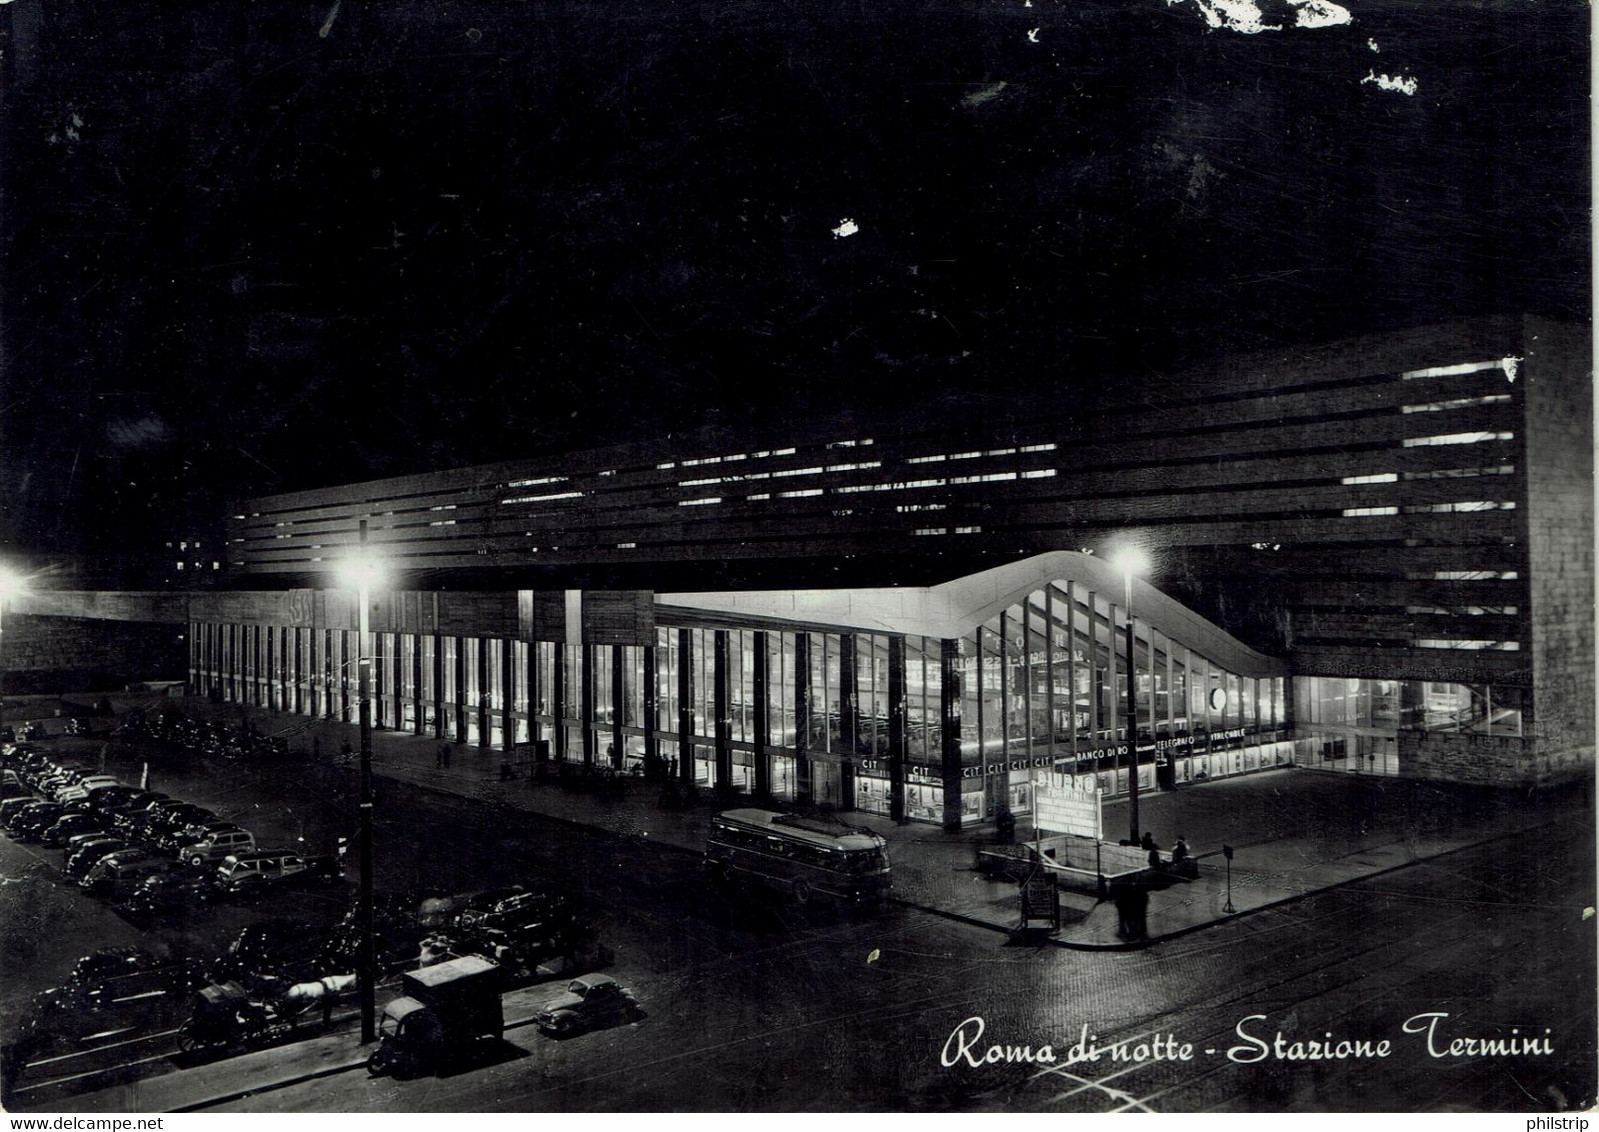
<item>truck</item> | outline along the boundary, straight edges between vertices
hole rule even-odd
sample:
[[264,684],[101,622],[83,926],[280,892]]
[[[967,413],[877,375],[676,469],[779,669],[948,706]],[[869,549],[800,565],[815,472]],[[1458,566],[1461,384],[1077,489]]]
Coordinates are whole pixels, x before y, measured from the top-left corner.
[[379,1043],[368,1059],[367,1070],[374,1076],[392,1073],[400,1077],[439,1069],[453,1060],[467,1056],[479,1043],[502,1040],[504,1029],[498,965],[477,955],[468,955],[402,974],[402,996],[386,1004],[379,1027]]

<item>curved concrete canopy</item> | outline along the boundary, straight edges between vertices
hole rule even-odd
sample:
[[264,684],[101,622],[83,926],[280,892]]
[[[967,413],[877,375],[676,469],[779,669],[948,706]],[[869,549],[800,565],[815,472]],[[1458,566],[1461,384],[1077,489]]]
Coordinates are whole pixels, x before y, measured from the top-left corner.
[[[1098,557],[1077,552],[1051,551],[930,587],[896,587],[657,594],[657,605],[811,625],[819,624],[866,631],[950,639],[963,636],[1053,581],[1074,582],[1120,603],[1124,583],[1120,570]],[[1133,578],[1133,607],[1138,620],[1155,628],[1231,672],[1252,677],[1285,676],[1290,672],[1286,661],[1259,653],[1149,584]]]

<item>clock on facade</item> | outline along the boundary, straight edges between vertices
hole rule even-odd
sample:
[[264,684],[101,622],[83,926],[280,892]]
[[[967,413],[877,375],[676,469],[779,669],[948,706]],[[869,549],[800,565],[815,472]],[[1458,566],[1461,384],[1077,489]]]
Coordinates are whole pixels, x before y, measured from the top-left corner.
[[1226,707],[1227,701],[1227,694],[1224,688],[1216,687],[1211,689],[1209,696],[1209,702],[1210,706],[1213,710],[1220,711]]

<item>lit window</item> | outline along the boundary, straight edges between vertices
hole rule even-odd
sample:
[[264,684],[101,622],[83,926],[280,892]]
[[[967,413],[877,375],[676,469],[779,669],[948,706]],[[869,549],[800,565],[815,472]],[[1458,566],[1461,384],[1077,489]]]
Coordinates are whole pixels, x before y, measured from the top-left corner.
[[1398,509],[1395,505],[1385,507],[1349,508],[1342,510],[1343,517],[1361,517],[1398,515]]
[[779,498],[793,498],[815,496],[824,494],[821,488],[779,492]]
[[1449,434],[1404,439],[1403,447],[1413,447],[1470,444],[1498,440],[1510,440],[1514,438],[1514,432],[1480,432]]
[[696,499],[679,501],[677,506],[684,507],[710,505],[722,503],[722,497],[705,497]]
[[508,498],[500,501],[502,505],[518,504],[561,500],[578,498],[582,498],[584,493],[580,491],[569,491],[556,493]]
[[912,533],[916,536],[927,536],[944,535],[948,533],[948,528],[938,527],[940,528],[921,528],[915,529]]
[[1474,397],[1461,398],[1418,404],[1409,404],[1402,406],[1402,413],[1406,414],[1443,411],[1499,403],[1507,403],[1511,401],[1510,394],[1500,394]]
[[1396,473],[1381,473],[1368,475],[1342,477],[1341,483],[1345,485],[1376,483],[1390,483],[1399,481]]
[[1057,474],[1057,470],[1052,468],[1050,469],[1039,469],[1022,472],[1022,479],[1054,478]]
[[1426,368],[1404,372],[1400,376],[1406,380],[1433,377],[1458,376],[1500,368],[1510,373],[1521,359],[1515,358],[1505,358],[1496,360]]

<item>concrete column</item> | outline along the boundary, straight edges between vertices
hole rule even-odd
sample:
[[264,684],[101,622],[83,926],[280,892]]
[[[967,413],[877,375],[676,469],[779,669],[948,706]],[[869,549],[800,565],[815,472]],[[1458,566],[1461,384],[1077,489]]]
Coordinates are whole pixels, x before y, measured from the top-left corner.
[[513,663],[514,657],[514,641],[502,639],[500,643],[501,657],[499,667],[500,718],[502,742],[502,750],[509,751],[514,749],[516,742],[516,725],[514,715]]
[[660,754],[659,741],[656,733],[659,728],[658,676],[657,646],[651,645],[643,648],[643,687],[641,696],[643,707],[643,726],[645,733],[645,747],[646,765],[654,766]]
[[477,655],[476,671],[478,676],[475,707],[479,749],[488,749],[491,745],[491,733],[488,702],[492,672],[489,658],[488,637],[479,636],[473,639]]
[[758,799],[769,798],[771,785],[770,758],[766,750],[770,740],[769,672],[768,633],[758,631],[753,634],[754,661],[753,668],[753,718],[755,737],[754,775],[753,790]]
[[432,671],[432,682],[433,692],[431,708],[433,735],[436,741],[442,740],[445,734],[444,697],[444,657],[443,636],[436,632],[432,636],[433,648]]
[[678,775],[681,780],[688,782],[694,781],[694,728],[693,700],[695,688],[692,669],[693,655],[691,629],[677,629],[678,665],[678,727],[679,749]]
[[814,797],[810,761],[807,754],[811,716],[810,651],[810,634],[798,631],[795,635],[795,789],[796,801],[802,805],[811,804]]
[[423,634],[419,632],[413,635],[412,661],[413,717],[412,733],[421,737],[425,732],[428,705],[424,697],[423,656]]
[[625,664],[625,648],[620,645],[610,645],[610,650],[612,694],[611,698],[610,765],[617,770],[625,765],[625,751],[623,730],[626,708],[628,702],[626,680],[632,675]]
[[552,648],[552,686],[549,691],[552,718],[554,722],[554,758],[563,761],[567,758],[568,736],[566,693],[566,646],[558,641]]
[[453,706],[455,738],[457,742],[465,743],[467,739],[467,725],[469,706],[467,699],[466,658],[469,638],[454,637],[455,653],[453,668],[455,693]]
[[888,659],[888,762],[891,818],[897,822],[905,821],[905,777],[907,749],[906,644],[903,637],[893,636],[889,638]]
[[[943,791],[943,827],[949,831],[958,831],[962,825],[961,806],[962,768],[961,750],[962,694],[960,667],[960,642],[956,639],[942,639],[941,644],[940,685],[941,715],[941,775]],[[981,670],[981,652],[978,656],[978,670]]]
[[596,763],[596,731],[593,725],[597,720],[595,680],[596,646],[585,644],[580,646],[580,684],[582,735],[582,755],[584,764]]
[[716,630],[713,634],[713,693],[715,746],[714,751],[714,786],[724,791],[731,788],[732,776],[732,759],[730,705],[729,638],[727,630]]
[[540,703],[539,642],[530,640],[526,645],[527,661],[525,674],[527,713],[529,717],[529,729],[530,739],[536,751],[539,743],[544,737],[542,725],[538,719],[540,712]]
[[857,665],[858,658],[856,636],[848,633],[840,635],[840,709],[841,717],[839,762],[840,774],[840,797],[838,809],[852,812],[855,808],[855,764],[859,754],[859,707]]
[[390,666],[385,651],[385,644],[388,634],[369,630],[372,651],[371,662],[372,675],[371,702],[371,717],[378,727],[384,726],[386,676]]

